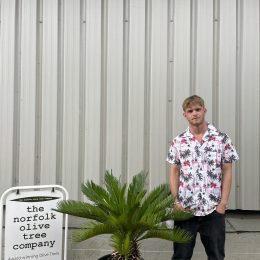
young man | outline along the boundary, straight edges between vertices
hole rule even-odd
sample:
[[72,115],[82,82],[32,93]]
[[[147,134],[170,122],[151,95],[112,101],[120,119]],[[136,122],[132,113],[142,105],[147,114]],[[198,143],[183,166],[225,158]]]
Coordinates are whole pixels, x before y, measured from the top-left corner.
[[229,137],[224,133],[205,121],[206,110],[203,99],[196,94],[184,100],[183,105],[183,115],[187,119],[189,126],[187,130],[175,138],[171,143],[168,155],[167,160],[171,165],[170,170],[170,185],[172,194],[175,199],[174,208],[182,210],[189,210],[193,212],[194,217],[186,221],[175,222],[175,225],[180,227],[188,231],[193,235],[193,239],[187,244],[182,244],[174,243],[174,249],[173,260],[186,260],[191,259],[196,239],[197,232],[199,234],[209,260],[223,260],[225,256],[224,245],[225,247],[225,211],[227,207],[231,187],[232,173],[232,162],[239,159],[237,153]]

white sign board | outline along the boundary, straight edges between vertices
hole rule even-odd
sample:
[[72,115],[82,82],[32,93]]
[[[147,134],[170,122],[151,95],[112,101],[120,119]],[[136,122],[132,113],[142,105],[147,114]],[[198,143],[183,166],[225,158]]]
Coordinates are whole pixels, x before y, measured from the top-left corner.
[[6,199],[5,230],[5,260],[41,259],[56,260],[61,260],[62,258],[63,239],[62,234],[63,215],[51,209],[56,208],[56,206],[58,201],[63,199],[62,191],[57,190],[33,191],[23,191],[22,189],[18,195],[14,192],[9,194]]

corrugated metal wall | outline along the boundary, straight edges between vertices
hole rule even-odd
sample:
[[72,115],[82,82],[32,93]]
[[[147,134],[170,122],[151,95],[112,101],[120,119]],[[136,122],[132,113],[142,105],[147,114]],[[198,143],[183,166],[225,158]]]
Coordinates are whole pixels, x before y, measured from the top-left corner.
[[0,192],[14,185],[49,184],[54,183],[65,185],[73,199],[81,198],[79,186],[87,178],[102,183],[105,169],[113,169],[114,174],[121,175],[124,181],[142,169],[149,170],[149,187],[168,181],[168,167],[165,160],[170,140],[187,126],[182,116],[181,103],[190,94],[197,93],[205,98],[208,110],[208,119],[231,136],[238,149],[241,159],[235,168],[230,207],[255,210],[260,209],[259,146],[260,123],[259,110],[259,9],[259,0],[68,0],[1,0],[0,57]]

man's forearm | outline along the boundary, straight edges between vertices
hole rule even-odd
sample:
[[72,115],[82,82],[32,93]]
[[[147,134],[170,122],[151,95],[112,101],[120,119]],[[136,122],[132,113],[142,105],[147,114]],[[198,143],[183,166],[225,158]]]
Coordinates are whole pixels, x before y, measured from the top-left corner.
[[179,181],[180,170],[178,166],[176,165],[171,165],[170,170],[170,186],[171,192],[174,198],[177,199],[178,197]]
[[221,196],[221,200],[218,206],[217,207],[217,211],[223,214],[224,214],[228,204],[229,195],[231,190],[232,176],[232,164],[230,163],[224,163],[222,166],[222,172],[223,176],[222,179]]
[[222,167],[223,175],[222,184],[222,188],[221,203],[225,204],[226,206],[228,203],[229,195],[231,190],[232,178],[232,164],[230,163],[227,163],[223,164],[223,169]]

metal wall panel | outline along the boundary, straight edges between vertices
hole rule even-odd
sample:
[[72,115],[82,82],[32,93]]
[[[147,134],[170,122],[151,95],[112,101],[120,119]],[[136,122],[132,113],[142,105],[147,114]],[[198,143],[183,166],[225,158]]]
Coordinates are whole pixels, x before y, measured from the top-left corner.
[[173,77],[172,82],[170,89],[169,104],[168,111],[169,115],[168,119],[170,123],[171,128],[169,132],[168,137],[169,143],[172,138],[176,136],[186,128],[187,124],[184,119],[182,113],[182,103],[185,98],[189,96],[191,92],[190,90],[192,86],[191,82],[193,82],[192,77],[193,73],[191,63],[192,65],[192,59],[191,54],[193,50],[191,42],[192,35],[191,32],[191,9],[190,0],[176,0],[173,2],[174,8],[173,6],[174,11],[173,15],[172,23],[174,23],[174,31],[172,43],[171,43],[174,47],[173,53],[171,56],[171,64],[173,64],[173,68],[169,74]]
[[167,0],[153,0],[152,3],[151,18],[152,16],[151,25],[151,61],[150,96],[150,108],[149,143],[150,156],[149,160],[150,178],[150,186],[151,188],[158,183],[167,181],[166,175],[165,152],[168,145],[165,138],[166,136],[166,105],[165,101],[167,100],[167,65],[168,61],[167,44],[168,11],[167,8]]
[[19,120],[19,140],[15,149],[19,149],[18,167],[19,171],[16,174],[17,180],[19,185],[25,185],[27,184],[32,185],[35,181],[34,167],[35,159],[35,140],[36,110],[36,92],[37,88],[36,83],[37,78],[36,69],[36,38],[37,10],[36,1],[26,0],[21,2],[20,1],[21,16],[20,33],[21,37],[20,46],[21,57],[19,62],[20,66],[20,81],[18,84],[20,89],[17,93],[17,99],[19,108],[18,112],[15,116],[17,121]]
[[107,46],[106,69],[107,76],[106,89],[106,137],[105,152],[106,150],[105,165],[105,169],[112,169],[117,176],[121,175],[122,169],[122,124],[123,114],[123,88],[125,87],[123,84],[123,46],[124,24],[123,16],[124,12],[123,5],[124,1],[110,0],[107,4]]
[[[213,81],[213,51],[213,32],[214,14],[213,1],[202,0],[200,1],[194,1],[195,4],[194,9],[197,11],[195,15],[196,17],[194,28],[196,35],[196,43],[195,56],[195,63],[192,65],[195,66],[195,78],[193,79],[195,82],[195,87],[193,91],[197,93],[202,96],[207,96],[207,103],[208,107],[211,108],[213,103],[212,101],[213,97],[213,87],[212,89]],[[212,122],[212,116],[213,110],[209,109],[207,113],[207,119]]]
[[38,132],[38,148],[36,151],[37,158],[39,158],[36,169],[37,174],[39,177],[38,182],[42,184],[56,183],[56,163],[57,159],[56,155],[57,135],[57,115],[58,75],[58,57],[57,53],[58,47],[58,19],[57,15],[58,11],[58,1],[48,0],[44,0],[44,5],[42,5],[42,10],[39,25],[43,27],[38,33],[38,37],[42,44],[39,44],[38,59],[39,65],[41,65],[38,73],[39,77],[38,86],[39,91],[38,100],[39,127]]
[[64,28],[63,26],[64,33],[64,46],[63,53],[64,57],[63,70],[63,105],[58,109],[62,109],[63,118],[62,133],[63,138],[62,141],[62,183],[70,192],[70,196],[74,198],[80,194],[78,190],[79,189],[81,180],[79,174],[79,145],[81,141],[79,138],[79,119],[80,110],[79,112],[80,68],[80,0],[64,0]]
[[6,1],[1,3],[1,10],[0,16],[1,20],[0,35],[0,91],[0,136],[0,174],[1,192],[13,185],[13,161],[14,123],[14,86],[16,78],[15,77],[15,59],[14,61],[15,53],[15,15],[16,11],[15,6],[15,0],[11,1]]
[[101,170],[101,152],[102,148],[100,147],[101,133],[103,133],[101,119],[101,85],[102,79],[104,76],[101,72],[101,41],[102,37],[101,32],[101,15],[102,17],[101,8],[101,0],[90,0],[86,2],[86,42],[84,47],[86,52],[85,67],[85,72],[83,72],[86,76],[85,89],[85,128],[82,134],[85,138],[84,150],[83,155],[84,166],[83,169],[83,176],[84,180],[91,178],[93,181],[100,182],[101,178],[100,174]]
[[128,180],[136,173],[143,169],[149,171],[149,188],[168,180],[168,166],[165,162],[169,141],[187,126],[182,114],[181,104],[184,98],[195,93],[204,97],[208,108],[207,119],[229,134],[238,149],[241,159],[235,165],[230,204],[230,208],[260,210],[259,149],[260,145],[259,90],[259,0],[57,0],[1,0],[0,49],[0,79],[1,85],[0,110],[0,191],[15,185],[48,184],[55,183],[63,185],[68,189],[71,198],[81,198],[80,184],[89,179],[102,183],[105,170],[111,168],[116,176],[122,175],[122,180]]
[[259,122],[259,54],[259,1],[255,0],[243,1],[243,30],[242,28],[243,35],[242,40],[241,89],[241,97],[240,101],[241,111],[241,133],[240,137],[241,157],[244,159],[240,161],[241,169],[241,177],[240,190],[241,194],[240,201],[241,208],[248,209],[259,209],[259,185],[260,181],[259,176],[259,134],[260,136]]
[[128,91],[128,105],[127,132],[127,151],[125,160],[127,165],[126,170],[127,178],[131,180],[132,175],[144,168],[144,128],[144,119],[145,111],[144,113],[145,83],[145,42],[146,44],[145,33],[146,17],[145,1],[131,0],[129,7],[129,34],[128,38],[129,46],[129,52],[128,54],[129,58]]
[[[236,0],[229,1],[221,0],[219,8],[219,15],[217,19],[219,24],[219,46],[218,65],[217,64],[218,71],[217,80],[215,87],[216,89],[215,93],[217,102],[215,112],[215,123],[219,125],[219,128],[230,135],[237,146],[236,137],[237,133],[236,122],[236,105],[237,101],[236,96],[237,91],[236,80],[236,29],[236,12]],[[232,184],[232,192],[230,196],[230,204],[234,207],[239,206],[236,203],[238,198],[236,195],[240,193],[239,188],[238,175],[236,169],[239,163],[238,162],[234,164],[233,170],[234,176]]]

